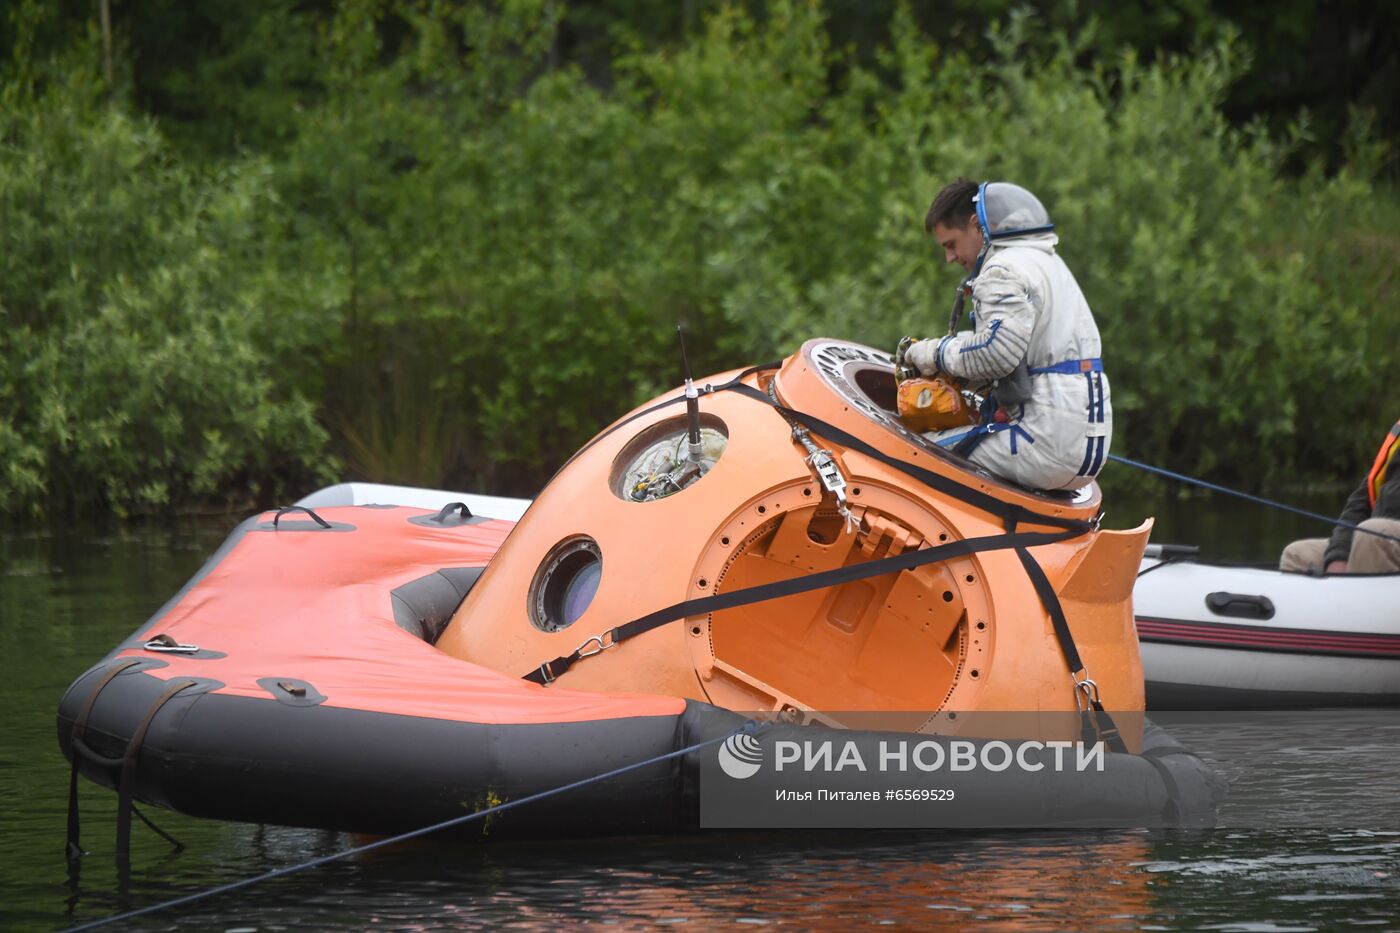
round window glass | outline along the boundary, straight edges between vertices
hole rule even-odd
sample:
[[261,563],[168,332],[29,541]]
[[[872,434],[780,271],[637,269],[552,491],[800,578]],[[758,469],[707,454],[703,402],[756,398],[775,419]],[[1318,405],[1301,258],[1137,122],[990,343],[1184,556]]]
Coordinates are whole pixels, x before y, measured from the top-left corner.
[[565,586],[562,598],[562,618],[564,626],[570,625],[580,617],[589,606],[597,590],[601,577],[601,561],[594,559],[583,565],[569,580]]
[[552,549],[537,571],[530,591],[529,604],[531,620],[536,627],[547,632],[559,631],[573,624],[583,615],[591,603],[601,582],[602,564],[599,547],[593,539],[580,536],[563,541]]

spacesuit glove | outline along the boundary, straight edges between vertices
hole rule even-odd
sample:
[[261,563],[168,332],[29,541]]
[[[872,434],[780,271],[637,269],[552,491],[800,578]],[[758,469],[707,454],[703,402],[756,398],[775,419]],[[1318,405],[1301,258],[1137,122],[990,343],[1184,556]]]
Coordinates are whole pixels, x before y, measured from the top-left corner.
[[902,380],[910,375],[912,367],[907,361],[906,354],[911,345],[916,342],[916,338],[907,335],[900,338],[893,359],[896,380]]
[[905,365],[913,368],[925,376],[936,376],[940,371],[937,363],[939,339],[927,339],[915,342],[906,349],[904,356]]

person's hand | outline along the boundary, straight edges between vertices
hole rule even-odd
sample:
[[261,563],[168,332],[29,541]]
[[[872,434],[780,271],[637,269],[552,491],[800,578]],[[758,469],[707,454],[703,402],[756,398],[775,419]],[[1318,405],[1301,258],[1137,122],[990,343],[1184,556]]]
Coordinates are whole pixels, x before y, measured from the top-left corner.
[[896,380],[900,381],[913,375],[911,366],[907,362],[906,357],[908,349],[917,341],[911,336],[906,335],[900,338],[894,356],[894,368]]
[[927,339],[914,342],[905,350],[904,359],[906,368],[914,371],[913,375],[936,376],[940,372],[937,361],[939,339]]
[[1343,574],[1347,572],[1348,566],[1348,562],[1344,560],[1335,560],[1326,564],[1324,569],[1326,574]]

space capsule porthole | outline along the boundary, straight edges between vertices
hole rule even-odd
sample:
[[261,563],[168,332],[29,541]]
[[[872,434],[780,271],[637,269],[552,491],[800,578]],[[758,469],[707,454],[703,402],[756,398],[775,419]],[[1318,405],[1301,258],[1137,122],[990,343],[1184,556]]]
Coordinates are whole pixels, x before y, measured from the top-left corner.
[[600,548],[594,540],[586,536],[575,536],[561,542],[552,548],[536,572],[529,591],[529,613],[532,624],[542,631],[557,632],[570,626],[585,613],[597,591],[602,576],[602,560]]

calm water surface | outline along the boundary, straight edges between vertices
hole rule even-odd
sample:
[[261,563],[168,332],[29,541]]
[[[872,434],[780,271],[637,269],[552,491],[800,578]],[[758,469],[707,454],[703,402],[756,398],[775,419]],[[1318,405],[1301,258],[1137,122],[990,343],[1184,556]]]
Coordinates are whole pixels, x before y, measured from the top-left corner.
[[[956,926],[993,930],[1085,929],[1196,929],[1249,931],[1400,928],[1400,833],[1384,819],[1372,825],[1270,831],[1230,827],[1228,808],[1218,829],[1191,833],[960,834],[850,833],[707,835],[674,839],[479,845],[425,842],[377,851],[113,925],[108,929],[274,930],[351,929],[422,930],[591,923],[622,925]],[[365,841],[344,834],[206,822],[150,809],[147,814],[186,846],[178,851],[137,822],[130,871],[118,872],[114,858],[115,794],[85,782],[79,785],[83,841],[90,853],[72,873],[63,856],[69,770],[55,743],[54,712],[66,685],[142,622],[193,573],[235,522],[225,519],[167,528],[0,533],[0,656],[7,665],[0,692],[6,709],[0,751],[0,929],[58,929],[159,903],[347,849]],[[1321,533],[1308,521],[1233,503],[1191,501],[1162,508],[1155,540],[1204,544],[1207,555],[1227,559],[1270,559],[1291,536]],[[1400,776],[1350,789],[1374,794],[1378,811],[1393,808]],[[1110,525],[1132,526],[1150,509],[1110,503]],[[1228,774],[1239,788],[1250,775]]]

